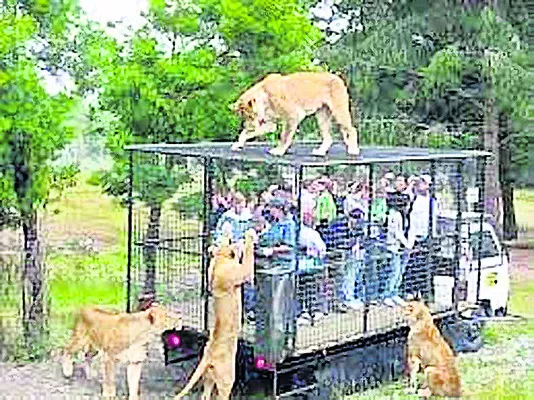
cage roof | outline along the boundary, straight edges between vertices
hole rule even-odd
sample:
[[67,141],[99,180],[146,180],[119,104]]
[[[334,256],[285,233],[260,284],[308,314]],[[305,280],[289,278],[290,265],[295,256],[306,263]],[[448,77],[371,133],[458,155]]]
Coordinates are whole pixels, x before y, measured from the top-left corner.
[[208,157],[216,159],[250,162],[262,162],[300,166],[356,165],[399,162],[406,161],[459,160],[477,157],[490,157],[491,153],[475,150],[430,149],[426,148],[398,147],[362,147],[360,155],[356,156],[347,155],[345,145],[339,142],[333,144],[327,156],[323,157],[312,155],[312,149],[317,147],[318,143],[294,143],[285,155],[280,157],[271,155],[267,152],[274,146],[264,142],[255,142],[246,144],[243,150],[236,152],[232,151],[230,142],[204,142],[192,144],[172,144],[166,143],[130,145],[125,147],[126,150],[149,153],[176,155],[187,157],[203,158]]

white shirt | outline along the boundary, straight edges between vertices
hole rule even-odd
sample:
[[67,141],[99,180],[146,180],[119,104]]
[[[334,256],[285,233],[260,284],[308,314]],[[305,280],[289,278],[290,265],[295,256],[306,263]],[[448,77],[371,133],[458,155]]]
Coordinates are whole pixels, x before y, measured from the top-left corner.
[[[417,195],[413,203],[412,210],[409,216],[410,224],[408,235],[408,240],[411,246],[411,247],[417,238],[427,238],[429,234],[430,212],[430,196]],[[437,210],[436,203],[434,200],[433,219],[433,231],[435,236],[437,221]]]
[[403,228],[403,218],[400,212],[390,209],[388,213],[386,242],[388,249],[393,252],[399,252],[401,243],[406,247],[410,247],[408,241],[404,235]]
[[305,225],[301,225],[299,241],[300,246],[306,248],[307,254],[315,256],[320,258],[324,258],[327,250],[326,245],[318,231],[312,228]]
[[343,204],[344,209],[344,213],[348,216],[350,212],[357,208],[360,208],[364,215],[365,219],[368,211],[368,204],[367,200],[363,199],[352,194],[348,194],[350,195],[347,195]]
[[304,212],[309,211],[313,211],[316,203],[314,195],[311,193],[306,189],[302,189],[301,194],[301,210]]

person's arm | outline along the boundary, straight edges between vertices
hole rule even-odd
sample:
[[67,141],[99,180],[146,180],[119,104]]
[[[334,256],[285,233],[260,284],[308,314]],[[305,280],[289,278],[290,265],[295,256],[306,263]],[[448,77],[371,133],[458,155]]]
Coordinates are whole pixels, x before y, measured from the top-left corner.
[[314,230],[314,244],[318,252],[318,257],[322,259],[326,256],[327,248],[325,243],[318,232]]
[[411,246],[409,241],[404,235],[404,233],[402,229],[402,215],[398,212],[396,212],[393,219],[393,226],[395,238],[401,242],[407,249],[411,249]]

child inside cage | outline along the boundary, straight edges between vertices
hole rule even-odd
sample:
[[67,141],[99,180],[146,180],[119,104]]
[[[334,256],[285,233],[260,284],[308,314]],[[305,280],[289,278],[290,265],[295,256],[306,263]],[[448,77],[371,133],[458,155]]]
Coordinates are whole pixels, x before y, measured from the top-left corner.
[[250,227],[252,217],[252,213],[247,206],[247,200],[243,194],[239,192],[236,192],[231,194],[230,208],[222,214],[217,223],[215,231],[215,239],[217,243],[222,237],[226,235],[231,237],[233,242],[237,242],[244,239],[244,234]]

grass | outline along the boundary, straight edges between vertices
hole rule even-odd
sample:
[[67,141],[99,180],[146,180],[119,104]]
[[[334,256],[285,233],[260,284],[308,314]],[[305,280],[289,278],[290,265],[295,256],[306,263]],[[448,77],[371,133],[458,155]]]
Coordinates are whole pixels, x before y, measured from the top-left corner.
[[110,306],[115,308],[124,309],[126,297],[125,276],[126,256],[124,251],[102,253],[97,256],[93,255],[78,254],[68,255],[56,254],[49,257],[48,261],[51,271],[49,283],[49,292],[51,301],[50,324],[50,341],[56,346],[62,346],[72,326],[74,312],[82,306],[90,304],[97,304],[103,306]]
[[[111,197],[104,194],[101,188],[87,183],[87,176],[81,175],[77,186],[68,189],[60,199],[51,206],[45,220],[48,233],[49,250],[46,261],[49,274],[48,289],[50,301],[50,347],[62,347],[72,328],[74,312],[83,305],[96,304],[121,309],[125,309],[126,293],[125,281],[126,275],[126,211]],[[83,241],[91,239],[91,246],[85,247]]]
[[534,248],[534,218],[531,217],[534,216],[534,189],[519,189],[514,192],[516,217],[519,233],[520,236],[524,237],[529,245],[529,248]]

